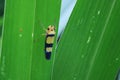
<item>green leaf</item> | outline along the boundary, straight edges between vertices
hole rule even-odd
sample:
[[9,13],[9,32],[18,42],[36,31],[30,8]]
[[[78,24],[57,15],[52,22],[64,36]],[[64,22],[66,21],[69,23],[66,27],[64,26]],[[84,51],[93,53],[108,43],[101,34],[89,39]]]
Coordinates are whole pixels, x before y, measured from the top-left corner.
[[2,53],[0,69],[0,80],[43,80],[49,80],[51,77],[52,66],[54,57],[55,47],[56,43],[56,39],[55,38],[55,43],[53,49],[51,60],[46,60],[45,57],[44,46],[45,48],[45,36],[42,36],[43,32],[44,34],[45,32],[42,27],[46,28],[50,25],[54,25],[56,28],[56,34],[57,36],[58,21],[59,23],[60,8],[61,0],[52,0],[54,1],[48,0],[24,0],[18,1],[20,0],[15,0],[11,1],[7,0],[6,2],[5,11],[4,27],[2,43]]
[[0,17],[0,37],[1,39],[2,29],[3,23],[3,19],[4,18]]
[[[56,29],[56,34],[57,36],[58,21],[59,23],[60,8],[61,0],[36,0],[36,7],[35,20],[34,35],[33,51],[32,63],[31,78],[33,80],[50,80],[51,76],[52,67],[54,56],[55,46],[54,48],[53,46],[53,51],[52,56],[50,60],[47,60],[45,57],[45,50],[44,52],[45,44],[45,37],[47,36],[41,34],[46,34],[45,30],[44,29],[44,28],[47,29],[49,25],[54,25]],[[56,38],[55,41],[54,46],[56,45]]]
[[9,1],[11,0],[6,0],[5,11],[4,27],[2,43],[2,54],[1,61],[0,76],[0,80],[30,80],[31,68],[32,51],[33,43],[33,39],[32,35],[34,26],[35,18],[35,0],[15,0]]
[[3,23],[3,19],[4,18],[0,17],[0,28]]
[[120,27],[119,23],[120,19],[120,0],[90,0],[92,1],[86,0],[78,0],[76,5],[71,16],[64,32],[61,38],[57,49],[55,63],[54,62],[53,80],[115,80],[117,74],[120,67],[120,42]]

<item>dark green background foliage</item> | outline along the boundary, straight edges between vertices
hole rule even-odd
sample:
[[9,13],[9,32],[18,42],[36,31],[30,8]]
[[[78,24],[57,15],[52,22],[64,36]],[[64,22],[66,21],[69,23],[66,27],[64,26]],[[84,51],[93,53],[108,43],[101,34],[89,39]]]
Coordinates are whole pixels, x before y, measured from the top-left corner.
[[[4,8],[4,3],[5,1],[4,0],[0,0],[0,40],[1,38],[2,30],[3,20]],[[0,43],[0,45],[1,45],[1,44]]]
[[0,17],[3,16],[4,12],[4,4],[5,0],[0,0]]

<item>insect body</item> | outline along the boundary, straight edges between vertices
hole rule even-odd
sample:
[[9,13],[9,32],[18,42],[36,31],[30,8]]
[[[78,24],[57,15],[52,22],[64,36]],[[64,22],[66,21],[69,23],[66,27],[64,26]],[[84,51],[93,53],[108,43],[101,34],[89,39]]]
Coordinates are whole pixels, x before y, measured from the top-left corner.
[[45,46],[45,56],[47,60],[50,60],[52,51],[53,44],[55,36],[55,27],[50,25],[50,27],[49,25],[47,31],[46,29],[46,33]]

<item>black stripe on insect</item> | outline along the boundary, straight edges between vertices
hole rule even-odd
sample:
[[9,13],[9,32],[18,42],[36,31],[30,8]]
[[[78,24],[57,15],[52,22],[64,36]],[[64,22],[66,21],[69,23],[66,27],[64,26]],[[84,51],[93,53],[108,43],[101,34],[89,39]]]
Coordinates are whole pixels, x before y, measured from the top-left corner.
[[55,27],[50,25],[49,27],[48,25],[48,29],[46,31],[45,46],[45,50],[44,48],[45,52],[45,57],[48,61],[49,60],[51,59],[51,55],[54,41],[55,35]]

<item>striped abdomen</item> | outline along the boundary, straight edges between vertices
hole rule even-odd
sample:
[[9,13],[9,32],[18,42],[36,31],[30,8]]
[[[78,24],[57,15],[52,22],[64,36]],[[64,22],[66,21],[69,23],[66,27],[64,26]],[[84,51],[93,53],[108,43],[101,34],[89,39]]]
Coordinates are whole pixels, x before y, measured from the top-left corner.
[[56,35],[52,34],[47,34],[45,42],[45,56],[47,60],[48,58],[48,61],[51,57],[52,49],[54,40],[54,36]]

